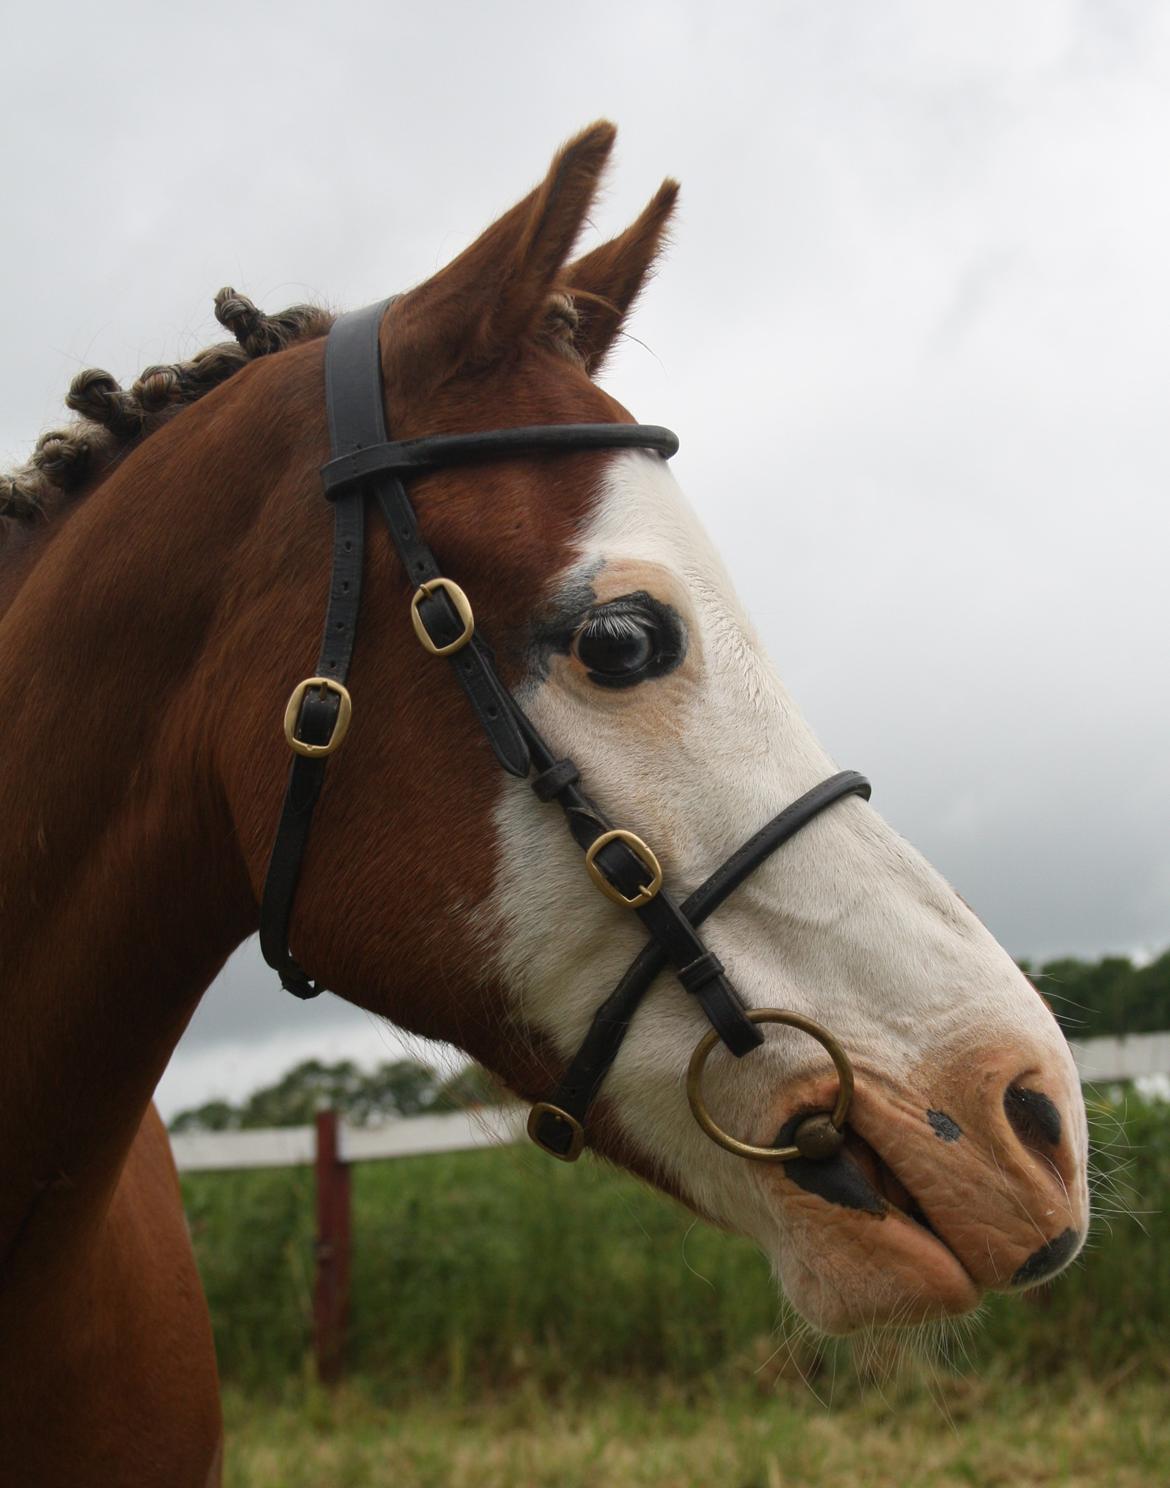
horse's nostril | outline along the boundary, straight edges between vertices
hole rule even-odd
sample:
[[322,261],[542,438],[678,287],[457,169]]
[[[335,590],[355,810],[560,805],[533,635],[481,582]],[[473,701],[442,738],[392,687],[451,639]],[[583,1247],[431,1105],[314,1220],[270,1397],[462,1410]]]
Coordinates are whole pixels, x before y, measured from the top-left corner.
[[1062,1120],[1059,1110],[1053,1101],[1042,1092],[1014,1084],[1006,1090],[1003,1100],[1005,1114],[1022,1143],[1031,1147],[1054,1147],[1060,1143],[1062,1131]]

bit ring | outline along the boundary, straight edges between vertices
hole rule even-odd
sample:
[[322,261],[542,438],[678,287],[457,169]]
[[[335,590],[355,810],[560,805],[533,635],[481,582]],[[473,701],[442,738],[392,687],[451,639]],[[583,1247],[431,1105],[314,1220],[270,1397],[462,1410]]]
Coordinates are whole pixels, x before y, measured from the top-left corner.
[[[712,1029],[698,1043],[689,1062],[686,1080],[687,1097],[695,1120],[709,1138],[729,1152],[757,1161],[782,1162],[805,1155],[799,1146],[761,1147],[741,1141],[723,1130],[711,1116],[702,1093],[702,1075],[707,1059],[720,1041],[719,1033]],[[829,1119],[835,1131],[841,1132],[853,1097],[854,1079],[852,1065],[842,1046],[832,1034],[814,1021],[794,1012],[778,1009],[750,1009],[743,1014],[749,1021],[757,1024],[778,1023],[793,1027],[809,1035],[822,1045],[833,1061],[838,1079],[838,1095]]]

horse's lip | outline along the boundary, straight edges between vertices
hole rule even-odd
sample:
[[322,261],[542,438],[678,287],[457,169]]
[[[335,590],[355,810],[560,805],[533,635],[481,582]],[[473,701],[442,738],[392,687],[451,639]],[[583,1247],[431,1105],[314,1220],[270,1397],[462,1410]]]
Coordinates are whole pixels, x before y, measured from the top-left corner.
[[[849,1123],[846,1130],[846,1140],[842,1152],[845,1159],[884,1206],[887,1217],[917,1232],[924,1244],[943,1250],[961,1270],[972,1287],[982,1294],[984,1287],[968,1270],[961,1255],[948,1241],[944,1233],[932,1220],[926,1208],[899,1171],[898,1166],[853,1124]],[[879,1182],[875,1184],[863,1166],[867,1159],[875,1165]]]
[[[899,1234],[908,1239],[912,1237],[931,1250],[941,1250],[958,1267],[969,1285],[982,1295],[983,1286],[971,1275],[957,1251],[950,1244],[893,1162],[851,1121],[845,1125],[845,1141],[836,1156],[819,1163],[800,1158],[784,1164],[784,1175],[789,1181],[831,1203],[873,1215],[898,1226]],[[806,1110],[791,1118],[776,1137],[776,1145],[787,1145],[796,1127],[809,1114]]]
[[777,1181],[780,1212],[787,1215],[786,1242],[777,1253],[778,1273],[791,1301],[813,1326],[830,1335],[847,1336],[875,1326],[911,1326],[972,1312],[985,1292],[889,1165],[856,1131],[847,1129],[846,1152],[819,1164],[801,1158],[766,1168],[759,1176],[770,1186]]

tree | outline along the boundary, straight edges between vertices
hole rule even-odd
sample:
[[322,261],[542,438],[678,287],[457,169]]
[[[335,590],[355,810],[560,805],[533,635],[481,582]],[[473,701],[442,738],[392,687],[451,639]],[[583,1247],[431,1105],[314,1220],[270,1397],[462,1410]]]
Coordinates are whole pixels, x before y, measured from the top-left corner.
[[382,1063],[365,1080],[346,1111],[346,1115],[356,1124],[363,1125],[388,1117],[418,1115],[433,1105],[439,1088],[435,1071],[413,1059]]
[[172,1132],[210,1131],[310,1125],[319,1109],[334,1108],[357,1126],[393,1117],[416,1115],[432,1107],[441,1088],[434,1070],[414,1060],[387,1061],[367,1075],[349,1060],[329,1064],[312,1058],[297,1065],[272,1085],[257,1090],[238,1107],[220,1099],[177,1114],[170,1123]]
[[239,1127],[239,1111],[225,1100],[213,1100],[195,1108],[181,1112],[172,1119],[169,1129],[174,1133],[233,1130]]

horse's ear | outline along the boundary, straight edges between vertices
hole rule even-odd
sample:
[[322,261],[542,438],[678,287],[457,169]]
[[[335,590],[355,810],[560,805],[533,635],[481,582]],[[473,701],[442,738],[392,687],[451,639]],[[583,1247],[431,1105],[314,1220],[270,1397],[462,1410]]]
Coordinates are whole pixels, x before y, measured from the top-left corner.
[[678,182],[667,178],[637,220],[626,231],[569,265],[562,276],[577,312],[578,326],[572,340],[591,375],[598,371],[662,249],[679,191]]
[[383,365],[389,367],[408,357],[411,381],[417,386],[420,377],[436,385],[467,364],[486,363],[506,350],[542,321],[550,292],[562,271],[593,201],[617,132],[612,124],[600,120],[562,147],[542,184],[487,229],[481,237],[438,274],[403,298],[383,328]]

